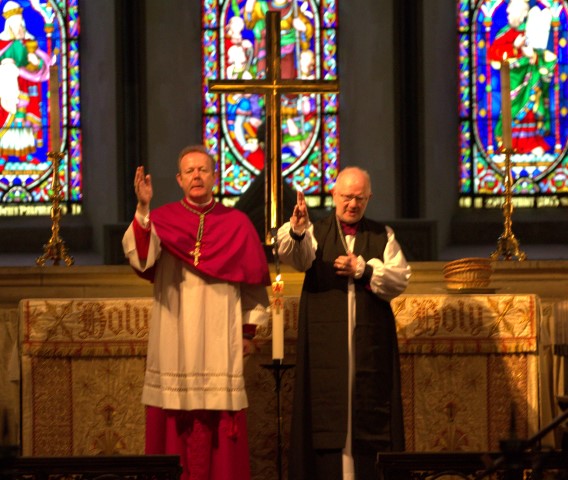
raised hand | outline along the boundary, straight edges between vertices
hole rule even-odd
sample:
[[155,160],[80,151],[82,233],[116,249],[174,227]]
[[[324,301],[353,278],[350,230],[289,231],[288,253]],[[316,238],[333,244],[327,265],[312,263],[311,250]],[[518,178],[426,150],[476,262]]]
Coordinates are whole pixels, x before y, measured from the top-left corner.
[[136,168],[134,183],[134,187],[136,196],[138,202],[137,209],[142,215],[148,215],[150,202],[153,196],[153,190],[152,186],[151,175],[145,173],[143,165]]
[[297,202],[294,208],[292,215],[290,219],[290,224],[293,231],[297,234],[301,235],[305,231],[309,224],[309,218],[308,211],[304,195],[302,191],[298,190],[297,193]]

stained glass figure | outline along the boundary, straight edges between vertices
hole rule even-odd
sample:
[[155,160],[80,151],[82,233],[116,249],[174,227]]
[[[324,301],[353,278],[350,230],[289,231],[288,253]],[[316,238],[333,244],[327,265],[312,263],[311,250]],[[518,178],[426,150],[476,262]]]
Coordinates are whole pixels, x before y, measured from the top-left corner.
[[[254,94],[213,94],[208,91],[207,79],[265,79],[265,41],[266,11],[279,10],[281,15],[281,78],[320,79],[337,79],[336,39],[337,17],[335,0],[205,0],[202,5],[203,91],[203,132],[204,142],[217,159],[221,178],[214,193],[226,204],[234,204],[261,173],[264,166],[263,136],[265,127],[264,97]],[[284,179],[292,188],[304,191],[311,206],[322,206],[330,203],[330,193],[339,169],[338,94],[313,95],[285,95],[282,100],[282,166]]]
[[502,201],[505,156],[502,147],[500,64],[507,58],[510,65],[512,120],[512,140],[514,152],[511,158],[513,182],[513,201],[516,207],[547,207],[568,206],[568,118],[568,3],[563,0],[481,0],[475,1],[457,0],[458,19],[460,84],[460,206],[470,208],[488,208],[500,206]]
[[[46,154],[53,149],[50,143],[50,128],[61,129],[62,148],[66,154],[59,167],[59,176],[62,187],[62,211],[74,214],[80,213],[82,196],[80,107],[79,96],[79,54],[78,41],[79,29],[78,0],[0,0],[0,216],[36,215],[50,215],[50,190],[53,174],[53,167]],[[60,90],[60,125],[50,125],[49,70],[52,65],[58,65]]]

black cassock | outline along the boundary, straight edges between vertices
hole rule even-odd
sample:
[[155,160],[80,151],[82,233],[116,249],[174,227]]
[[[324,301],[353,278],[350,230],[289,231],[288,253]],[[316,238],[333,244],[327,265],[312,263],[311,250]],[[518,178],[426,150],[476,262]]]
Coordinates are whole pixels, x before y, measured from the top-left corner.
[[[347,431],[348,371],[349,367],[348,330],[347,278],[336,275],[333,263],[338,256],[346,254],[340,237],[334,213],[324,219],[314,223],[314,234],[319,246],[312,266],[306,273],[300,303],[296,374],[289,463],[289,480],[325,480],[341,479],[341,450],[345,447]],[[352,443],[357,479],[366,480],[373,469],[377,451],[404,451],[404,436],[400,380],[400,369],[395,322],[390,303],[381,299],[370,291],[367,278],[355,280],[356,298],[356,324],[354,333],[355,365],[352,412]],[[358,225],[353,253],[367,260],[374,258],[382,259],[388,236],[384,225],[363,218]]]

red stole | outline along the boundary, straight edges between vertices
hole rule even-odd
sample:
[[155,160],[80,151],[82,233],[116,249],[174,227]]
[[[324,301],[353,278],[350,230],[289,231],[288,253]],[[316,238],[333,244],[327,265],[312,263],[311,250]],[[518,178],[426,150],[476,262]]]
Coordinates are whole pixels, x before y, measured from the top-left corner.
[[189,210],[187,206],[197,211],[208,211],[210,204],[203,208],[192,206],[183,200],[159,207],[150,213],[150,218],[163,248],[192,268],[206,275],[223,281],[253,284],[269,285],[270,281],[266,257],[257,233],[246,214],[218,203],[205,215],[203,233],[201,240],[199,263],[194,266],[194,257],[189,252],[194,251],[199,223],[199,215]]

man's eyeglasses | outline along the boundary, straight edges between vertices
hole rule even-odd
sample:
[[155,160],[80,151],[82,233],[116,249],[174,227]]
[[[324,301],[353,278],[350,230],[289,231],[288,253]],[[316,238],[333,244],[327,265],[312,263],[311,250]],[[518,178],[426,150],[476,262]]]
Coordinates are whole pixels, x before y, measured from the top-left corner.
[[339,194],[339,196],[344,203],[349,203],[353,200],[355,200],[357,204],[359,204],[363,203],[368,200],[369,196],[361,196],[349,195]]

